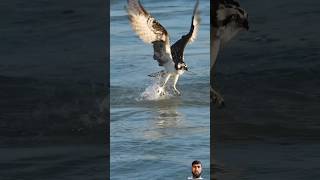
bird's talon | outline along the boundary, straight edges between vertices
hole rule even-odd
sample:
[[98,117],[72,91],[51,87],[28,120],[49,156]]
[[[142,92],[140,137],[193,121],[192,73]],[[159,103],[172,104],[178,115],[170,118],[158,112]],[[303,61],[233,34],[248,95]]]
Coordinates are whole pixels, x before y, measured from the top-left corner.
[[176,89],[174,89],[174,91],[175,95],[180,96],[181,96],[181,93]]
[[160,87],[157,91],[157,92],[160,96],[164,96],[166,93],[164,88],[162,87]]
[[211,89],[212,94],[211,98],[213,102],[218,108],[222,108],[225,107],[225,103],[223,98],[218,92],[213,89]]

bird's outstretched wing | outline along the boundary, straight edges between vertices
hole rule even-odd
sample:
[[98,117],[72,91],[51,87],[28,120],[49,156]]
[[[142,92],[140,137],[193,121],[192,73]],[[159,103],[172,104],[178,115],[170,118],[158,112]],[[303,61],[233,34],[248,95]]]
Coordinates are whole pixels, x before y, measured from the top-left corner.
[[197,0],[195,5],[192,18],[191,25],[189,32],[185,35],[182,36],[181,39],[180,39],[171,46],[171,51],[173,60],[175,63],[176,64],[180,62],[183,62],[183,53],[185,48],[188,43],[192,43],[196,38],[199,30],[200,22],[200,14],[198,6],[199,6],[199,0]]
[[133,29],[139,37],[141,39],[146,43],[153,44],[154,54],[153,58],[158,61],[160,67],[161,66],[169,61],[172,61],[170,46],[170,42],[168,33],[164,27],[153,17],[146,11],[142,5],[139,0],[128,0],[128,5],[127,10],[130,22]]

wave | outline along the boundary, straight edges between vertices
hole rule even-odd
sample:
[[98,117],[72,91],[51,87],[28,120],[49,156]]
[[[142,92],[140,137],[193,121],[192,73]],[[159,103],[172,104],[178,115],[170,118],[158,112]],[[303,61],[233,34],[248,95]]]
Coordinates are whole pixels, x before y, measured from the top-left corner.
[[67,83],[56,80],[48,81],[29,78],[0,76],[1,92],[0,97],[2,101],[0,103],[0,115],[1,119],[0,130],[0,136],[10,137],[33,136],[81,134],[95,134],[94,130],[101,132],[105,130],[106,115],[108,110],[105,87],[98,85],[91,86],[90,83],[83,83],[68,81]]
[[209,91],[209,83],[202,82],[190,84],[184,84],[177,87],[181,91],[181,96],[177,96],[169,89],[167,94],[161,97],[157,92],[159,85],[157,81],[153,81],[145,87],[138,86],[140,87],[131,86],[133,87],[121,86],[111,86],[110,91],[110,102],[111,106],[116,107],[147,107],[151,105],[155,106],[163,104],[183,104],[183,106],[205,106],[209,107],[210,100]]

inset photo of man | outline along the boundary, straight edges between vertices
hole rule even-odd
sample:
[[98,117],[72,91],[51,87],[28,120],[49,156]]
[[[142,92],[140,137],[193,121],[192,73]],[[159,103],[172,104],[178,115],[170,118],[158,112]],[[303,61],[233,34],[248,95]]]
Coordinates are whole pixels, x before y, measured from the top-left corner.
[[188,177],[189,180],[197,180],[204,179],[201,177],[202,171],[202,165],[201,161],[197,160],[196,160],[192,162],[192,169],[191,167],[192,172],[192,176]]

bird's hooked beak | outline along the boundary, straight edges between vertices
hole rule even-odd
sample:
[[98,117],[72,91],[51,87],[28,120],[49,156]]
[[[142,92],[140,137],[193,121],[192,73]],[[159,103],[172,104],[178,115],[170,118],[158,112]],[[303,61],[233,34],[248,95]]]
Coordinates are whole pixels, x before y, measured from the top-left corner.
[[248,21],[249,20],[245,19],[242,24],[243,27],[248,31],[249,30],[249,26]]
[[185,70],[188,71],[188,67],[185,67]]

